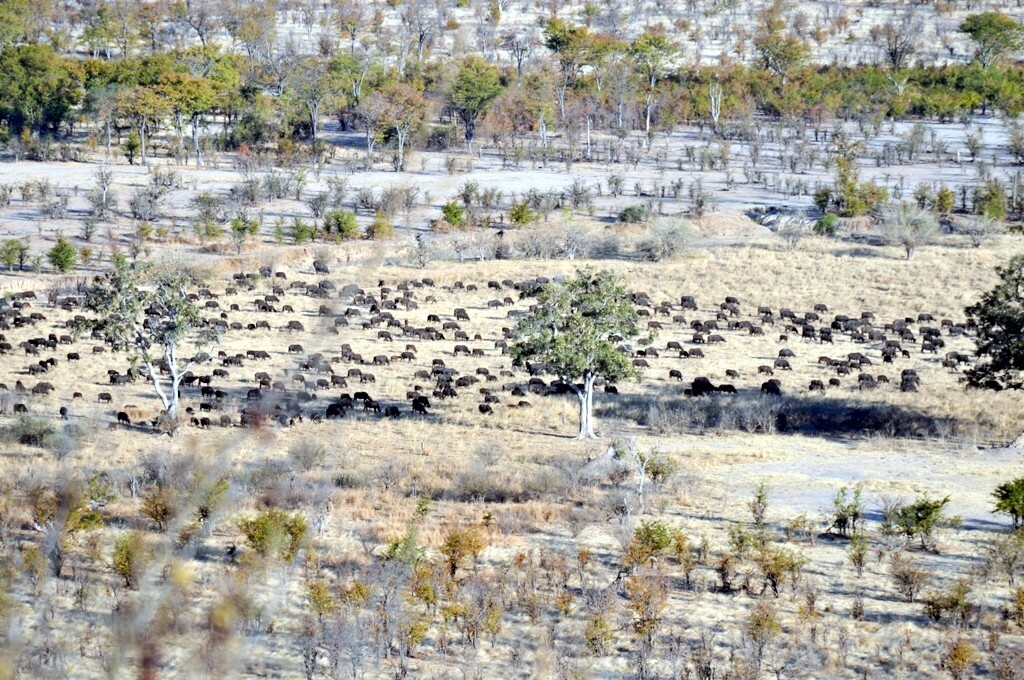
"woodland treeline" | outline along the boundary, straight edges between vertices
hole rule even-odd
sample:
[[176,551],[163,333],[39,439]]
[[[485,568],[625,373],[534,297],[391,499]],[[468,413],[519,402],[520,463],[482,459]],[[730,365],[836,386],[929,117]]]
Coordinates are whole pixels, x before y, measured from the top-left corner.
[[[106,2],[34,4],[15,0],[0,10],[0,138],[10,156],[43,158],[60,154],[53,141],[83,140],[92,148],[146,162],[149,137],[166,136],[155,152],[194,162],[206,149],[323,158],[331,152],[323,137],[325,126],[361,133],[368,157],[386,148],[396,169],[404,169],[408,148],[443,150],[475,141],[513,155],[524,146],[559,147],[584,160],[592,153],[592,135],[597,131],[645,146],[655,136],[685,125],[705,126],[722,135],[749,135],[753,121],[764,117],[828,129],[837,119],[877,127],[890,120],[921,118],[948,122],[990,112],[1014,119],[1024,106],[1024,70],[1014,60],[1021,46],[1021,25],[1009,16],[992,11],[969,15],[959,27],[973,47],[973,58],[939,64],[918,60],[921,23],[911,8],[870,29],[873,63],[840,67],[816,62],[812,51],[838,39],[844,28],[841,16],[831,26],[803,27],[787,2],[777,0],[754,13],[754,25],[712,64],[694,57],[691,41],[698,25],[683,19],[648,24],[632,34],[598,20],[612,8],[585,4],[578,23],[549,11],[526,23],[505,19],[508,2],[477,3],[476,46],[444,39],[460,33],[453,11],[470,3],[391,0],[386,3],[296,3],[280,12],[274,3],[223,2]],[[283,35],[282,16],[300,19],[306,33]],[[1024,161],[1024,143],[1018,139],[1011,149],[1015,163]]]

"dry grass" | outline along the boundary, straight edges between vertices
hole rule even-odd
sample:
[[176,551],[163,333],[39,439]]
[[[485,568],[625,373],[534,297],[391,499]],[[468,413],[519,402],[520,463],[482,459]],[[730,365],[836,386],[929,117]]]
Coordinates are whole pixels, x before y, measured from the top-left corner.
[[[591,444],[571,441],[575,406],[568,399],[528,397],[534,407],[481,417],[471,388],[453,402],[435,403],[429,418],[385,419],[362,413],[337,421],[260,429],[188,429],[174,442],[146,432],[104,426],[128,403],[147,416],[156,406],[144,384],[112,389],[103,383],[107,367],[124,367],[124,358],[102,353],[72,366],[63,361],[46,379],[58,386],[55,396],[26,400],[32,413],[50,419],[75,389],[86,397],[72,404],[73,421],[86,427],[81,447],[62,460],[47,450],[10,445],[0,459],[12,556],[39,542],[24,492],[40,481],[107,471],[116,497],[103,508],[107,528],[73,539],[63,577],[33,585],[21,560],[8,590],[17,604],[6,612],[27,630],[22,647],[7,646],[7,656],[33,676],[45,675],[42,637],[75,665],[59,666],[66,676],[95,677],[113,665],[112,650],[125,650],[125,670],[137,666],[145,638],[117,631],[120,624],[158,629],[162,674],[172,677],[218,674],[301,677],[303,621],[310,615],[305,584],[320,578],[335,595],[380,564],[387,547],[414,527],[432,559],[453,525],[479,526],[486,546],[476,567],[467,560],[456,593],[490,582],[508,605],[495,638],[474,649],[440,615],[418,606],[431,624],[410,666],[418,676],[439,675],[456,665],[484,677],[554,677],[563,664],[588,677],[621,677],[635,667],[628,601],[613,587],[606,609],[617,653],[597,656],[584,650],[589,598],[614,581],[633,522],[616,516],[617,502],[633,493],[635,478],[627,465],[607,458],[609,444],[661,450],[676,472],[650,491],[647,518],[665,521],[711,551],[686,588],[674,557],[658,561],[671,584],[656,654],[665,673],[671,664],[671,634],[691,646],[701,631],[714,631],[717,666],[726,667],[731,649],[746,659],[742,632],[753,606],[767,601],[777,608],[784,632],[768,646],[767,668],[791,668],[791,677],[851,677],[865,673],[936,677],[947,629],[926,619],[920,604],[900,601],[888,576],[892,545],[878,532],[877,513],[883,498],[952,494],[950,513],[963,516],[962,529],[939,532],[939,553],[913,553],[943,587],[962,575],[973,578],[980,615],[966,633],[982,651],[996,632],[1000,651],[1020,647],[1017,628],[998,619],[1011,593],[1004,580],[978,575],[981,551],[1003,524],[990,514],[989,494],[1015,464],[1012,452],[974,449],[972,442],[1011,436],[1022,415],[1014,395],[967,392],[929,356],[904,360],[923,375],[920,394],[901,395],[894,386],[861,394],[850,384],[819,398],[828,407],[911,409],[932,423],[951,418],[959,424],[945,436],[935,428],[924,441],[884,437],[884,433],[750,434],[728,428],[651,427],[651,404],[680,402],[681,385],[666,379],[669,366],[722,381],[726,367],[740,370],[739,391],[757,391],[756,366],[776,355],[778,338],[731,334],[698,365],[662,355],[642,383],[622,386],[619,398],[601,397],[603,440]],[[835,313],[871,309],[883,320],[928,312],[960,321],[963,307],[992,282],[992,267],[1009,257],[1010,239],[981,251],[924,248],[914,261],[836,254],[834,244],[807,241],[794,253],[762,245],[696,251],[667,264],[608,263],[656,301],[693,293],[707,319],[720,299],[735,294],[750,311],[760,304],[804,310],[822,301]],[[436,348],[418,341],[418,362],[371,368],[378,376],[370,391],[385,404],[405,404],[413,373],[438,355],[465,374],[482,364],[494,373],[511,365],[493,347],[508,308],[487,309],[486,280],[566,273],[584,262],[489,262],[422,270],[368,266],[361,261],[330,276],[339,285],[434,276],[438,301],[408,315],[418,324],[463,305],[473,318],[462,327],[483,337],[484,359],[453,358],[450,340]],[[330,322],[313,316],[319,302],[288,294],[296,314],[276,315],[271,334],[231,333],[222,346],[228,352],[272,348],[273,360],[231,369],[231,390],[247,389],[256,370],[283,377],[296,363],[284,348],[293,341],[330,356],[346,341],[365,356],[396,353],[405,343],[378,343],[375,330],[329,334]],[[164,460],[168,478],[188,479],[188,465],[231,480],[230,500],[193,546],[182,554],[170,543],[181,527],[160,535],[140,513],[149,460]],[[749,589],[722,594],[715,562],[730,550],[732,527],[750,523],[749,498],[761,480],[770,488],[769,535],[808,558],[801,580],[776,599],[765,593],[754,561],[741,561],[734,582]],[[270,505],[302,513],[311,524],[309,546],[295,567],[253,560],[234,522]],[[842,539],[787,537],[786,527],[801,517],[819,534],[837,488],[863,483],[872,547],[863,577],[855,576]],[[144,529],[157,554],[142,591],[126,591],[109,569],[112,541],[130,526]],[[827,376],[816,356],[862,350],[843,339],[833,349],[790,341],[798,357],[783,383],[793,408],[807,407],[806,381]],[[265,609],[223,640],[212,634],[209,621],[233,593],[242,593]],[[308,253],[277,260],[292,280],[312,280]],[[290,452],[302,441],[322,443],[326,456],[301,469]],[[0,357],[2,380],[23,379],[24,356]],[[300,336],[275,330],[289,318],[301,318],[308,331]],[[557,611],[563,570],[573,599],[565,614]],[[482,285],[477,295],[464,295],[445,288],[458,280]],[[655,345],[689,336],[682,328],[660,334]],[[100,391],[115,391],[114,409],[95,403]],[[218,301],[247,305],[261,290]],[[580,547],[594,554],[584,569],[576,567]],[[369,676],[393,675],[392,657]],[[75,593],[81,581],[89,594],[83,609]],[[40,328],[8,333],[15,344]],[[229,317],[247,324],[256,313],[244,311]],[[856,601],[863,601],[863,619],[850,616]],[[226,263],[217,271],[230,274],[243,263]],[[63,318],[58,310],[45,309],[51,324]],[[38,601],[56,616],[36,616]],[[240,556],[233,566],[227,556],[232,544]],[[995,659],[986,651],[982,670]]]

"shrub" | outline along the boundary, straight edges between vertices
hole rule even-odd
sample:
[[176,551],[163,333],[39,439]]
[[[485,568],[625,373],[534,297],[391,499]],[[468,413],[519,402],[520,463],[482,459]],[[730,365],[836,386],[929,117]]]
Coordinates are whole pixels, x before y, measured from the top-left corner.
[[920,539],[921,549],[928,549],[928,542],[932,539],[934,531],[939,525],[943,518],[943,510],[950,500],[948,496],[940,500],[932,500],[927,495],[923,495],[913,503],[906,505],[898,505],[890,510],[884,520],[883,530],[901,533],[911,539],[916,536]]
[[975,213],[984,217],[997,221],[1005,219],[1007,215],[1007,194],[1005,186],[996,180],[991,180],[983,186],[975,189],[974,203]]
[[855,569],[858,577],[862,576],[868,553],[869,544],[866,538],[861,532],[855,532],[850,536],[849,554],[849,558]]
[[307,440],[303,439],[296,442],[291,445],[288,452],[290,456],[300,470],[307,472],[316,468],[322,465],[326,459],[327,455],[327,448],[322,442]]
[[377,211],[374,216],[366,232],[366,237],[370,239],[385,239],[393,237],[396,229],[393,224],[386,214],[381,211]]
[[479,529],[472,527],[449,527],[444,534],[439,551],[444,557],[449,570],[450,576],[454,578],[459,567],[467,558],[476,559],[486,546],[486,541]]
[[584,637],[588,650],[595,655],[604,655],[614,642],[615,637],[613,628],[603,616],[595,615],[588,620],[584,632]]
[[287,561],[293,560],[301,547],[308,529],[305,519],[298,513],[290,515],[278,509],[270,509],[253,518],[243,518],[238,523],[238,527],[245,537],[248,544],[257,553],[264,556],[273,555]]
[[[316,235],[316,229],[308,224],[299,217],[294,217],[291,229],[291,237],[294,244],[299,245],[306,243],[314,239]],[[326,218],[325,223],[326,226]]]
[[59,237],[56,243],[50,250],[47,256],[50,263],[55,269],[64,274],[74,268],[78,258],[78,253],[74,246],[63,237]]
[[968,639],[959,636],[946,644],[942,657],[942,667],[948,671],[953,680],[960,680],[971,677],[971,669],[980,659],[979,654]]
[[808,223],[803,219],[796,217],[786,217],[780,222],[776,232],[778,236],[784,240],[787,248],[791,249],[795,249],[801,239],[811,230]]
[[937,624],[945,615],[949,615],[958,626],[966,626],[975,612],[975,606],[970,601],[971,584],[963,579],[959,579],[952,585],[948,591],[930,593],[925,601],[925,612]]
[[465,226],[465,214],[464,209],[457,201],[451,200],[442,206],[442,216],[445,222],[453,228],[458,229]]
[[918,567],[914,561],[901,555],[897,555],[893,558],[890,572],[891,578],[899,593],[909,602],[914,602],[916,597],[931,580],[931,576],[925,569]]
[[830,529],[835,528],[841,535],[846,536],[852,533],[856,533],[863,514],[862,491],[861,485],[856,485],[851,498],[847,487],[841,487],[834,497],[833,502],[833,520]]
[[651,559],[659,555],[672,546],[676,535],[678,531],[658,520],[644,521],[640,522],[626,548],[623,558],[623,565],[628,568],[635,569],[645,564]]
[[934,208],[940,215],[949,215],[953,210],[955,206],[955,191],[944,184],[942,184],[936,193],[934,201]]
[[324,219],[324,231],[329,234],[333,234],[337,238],[345,240],[357,238],[361,236],[355,213],[351,211],[343,209],[336,209],[325,214]]
[[682,251],[692,236],[692,230],[688,224],[679,219],[659,219],[652,224],[647,234],[640,242],[637,247],[638,252],[646,260],[655,262],[670,258]]
[[756,555],[755,560],[765,583],[765,588],[771,587],[774,596],[778,598],[781,586],[788,578],[795,587],[803,567],[807,561],[805,557],[788,548],[771,545],[767,545]]
[[972,218],[965,219],[955,230],[969,239],[973,247],[978,248],[988,239],[1000,234],[1005,230],[1002,222],[983,215]]
[[131,216],[135,219],[141,221],[154,221],[159,215],[164,192],[160,187],[154,186],[148,186],[136,190],[130,197],[128,206]]
[[143,534],[137,531],[132,531],[120,537],[115,543],[113,553],[113,568],[115,573],[123,579],[127,588],[138,588],[139,579],[149,560],[149,556]]
[[512,225],[518,227],[524,227],[536,221],[537,217],[536,213],[531,209],[526,201],[515,201],[508,211],[509,220]]
[[23,445],[48,449],[55,445],[56,428],[48,421],[41,418],[23,415],[18,417],[5,431],[5,438]]
[[1010,515],[1014,531],[1020,528],[1024,517],[1024,477],[1020,477],[998,486],[992,495],[997,500],[994,511]]
[[880,225],[884,239],[891,245],[903,246],[908,260],[912,259],[918,247],[925,245],[934,241],[939,232],[939,224],[933,215],[927,211],[907,204],[889,204],[883,210],[880,217]]
[[813,230],[816,235],[831,237],[836,235],[838,227],[838,216],[833,213],[824,213],[815,223]]
[[173,491],[167,487],[156,486],[143,498],[142,513],[156,523],[159,531],[164,531],[169,521],[173,518],[176,508],[176,504]]
[[647,210],[645,206],[639,205],[634,205],[622,209],[617,216],[617,221],[621,223],[632,224],[637,224],[643,222],[647,217]]

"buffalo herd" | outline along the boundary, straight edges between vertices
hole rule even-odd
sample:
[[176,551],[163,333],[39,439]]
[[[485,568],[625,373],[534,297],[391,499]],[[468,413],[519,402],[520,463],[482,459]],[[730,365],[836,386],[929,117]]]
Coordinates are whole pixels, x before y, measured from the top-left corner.
[[[340,419],[352,414],[389,419],[430,416],[445,404],[475,401],[478,416],[491,417],[500,409],[530,409],[531,399],[573,393],[575,389],[541,364],[514,362],[508,352],[513,326],[530,309],[530,292],[549,282],[547,278],[437,284],[431,277],[338,286],[326,277],[331,269],[318,259],[311,279],[268,269],[236,274],[219,289],[201,287],[189,296],[207,314],[204,323],[218,328],[221,344],[183,377],[179,390],[186,421],[196,428],[283,426]],[[923,314],[880,322],[871,311],[833,315],[823,303],[804,311],[748,305],[733,295],[713,303],[688,294],[656,301],[645,292],[632,292],[642,333],[638,341],[610,338],[649,379],[667,375],[666,393],[693,398],[719,398],[748,390],[772,399],[787,394],[821,395],[846,386],[858,393],[887,388],[910,394],[922,386],[918,371],[934,366],[954,373],[973,360],[969,351],[973,329],[964,323]],[[155,397],[147,375],[102,337],[86,332],[88,317],[82,309],[83,289],[39,295],[27,291],[0,302],[0,354],[27,359],[7,368],[8,383],[0,382],[0,392],[15,392],[13,413],[46,412],[31,400],[56,391],[52,382],[40,381],[28,388],[25,378],[51,376],[62,362],[80,367],[82,352],[93,354],[92,366],[108,364],[103,381],[91,380],[96,402],[114,407],[115,425],[135,429],[154,427],[160,422],[123,402]],[[79,368],[68,368],[63,375],[78,388],[90,389],[77,378]],[[759,365],[720,367],[741,357],[751,357]],[[56,412],[64,420],[79,409],[64,402]],[[618,394],[616,385],[597,382],[606,395]],[[85,397],[78,391],[68,394],[72,403]],[[776,344],[771,356],[765,353],[766,342]]]

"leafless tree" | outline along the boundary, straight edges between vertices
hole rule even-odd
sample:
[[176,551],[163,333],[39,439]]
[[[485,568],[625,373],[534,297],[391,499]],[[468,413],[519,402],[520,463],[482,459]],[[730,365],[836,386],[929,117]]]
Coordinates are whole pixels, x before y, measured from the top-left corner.
[[922,24],[911,7],[900,15],[882,24],[872,27],[870,34],[871,41],[881,50],[884,57],[893,69],[900,69],[905,67],[908,61],[916,51],[922,28]]
[[517,69],[517,83],[522,81],[523,68],[530,56],[537,43],[537,39],[533,32],[525,33],[518,30],[514,31],[508,31],[503,34],[501,38],[501,47],[508,52]]
[[211,36],[220,26],[220,18],[217,13],[218,5],[208,0],[181,0],[175,5],[179,22],[194,30],[203,47],[207,45]]

